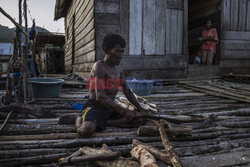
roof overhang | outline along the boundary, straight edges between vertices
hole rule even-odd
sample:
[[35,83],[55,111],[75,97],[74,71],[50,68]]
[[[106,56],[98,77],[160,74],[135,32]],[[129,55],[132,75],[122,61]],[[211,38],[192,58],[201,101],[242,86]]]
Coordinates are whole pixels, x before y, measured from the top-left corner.
[[73,0],[56,0],[54,15],[54,20],[57,20],[61,18],[66,16],[67,12],[68,9],[72,1]]

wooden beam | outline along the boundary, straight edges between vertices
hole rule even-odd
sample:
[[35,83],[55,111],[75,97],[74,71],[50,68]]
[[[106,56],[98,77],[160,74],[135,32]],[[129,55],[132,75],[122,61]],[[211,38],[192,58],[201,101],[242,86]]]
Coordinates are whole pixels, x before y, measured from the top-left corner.
[[27,36],[29,35],[25,32],[23,30],[21,26],[7,13],[0,7],[0,12],[5,16],[16,26],[20,29],[25,36]]

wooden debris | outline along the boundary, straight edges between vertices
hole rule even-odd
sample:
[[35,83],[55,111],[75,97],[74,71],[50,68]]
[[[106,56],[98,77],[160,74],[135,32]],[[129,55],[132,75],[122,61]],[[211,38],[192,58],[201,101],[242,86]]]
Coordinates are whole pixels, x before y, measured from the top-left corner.
[[[191,136],[192,134],[192,128],[191,126],[188,126],[184,127],[176,127],[166,128],[165,130],[167,134],[168,135],[172,137],[175,136]],[[145,125],[146,126],[142,126],[138,128],[137,133],[138,136],[158,136],[160,135],[159,130],[157,126],[153,126]]]
[[59,159],[59,165],[74,164],[85,162],[89,162],[102,161],[114,160],[121,156],[120,155],[118,152],[108,152],[104,151],[99,153],[97,149],[97,153],[92,152],[91,154],[88,154],[80,156],[82,154],[82,150],[80,148],[79,151],[75,152],[75,153],[68,157]]
[[[121,155],[117,152],[113,152],[112,149],[111,151],[107,145],[103,144],[103,147],[100,149],[99,150],[91,148],[92,147],[85,147],[81,148],[76,152],[70,156],[66,158],[59,159],[59,164],[62,165],[68,164],[71,163],[92,162],[100,166],[101,167],[120,167],[124,166],[133,167],[139,167],[139,164],[136,162],[119,156]],[[83,156],[78,156],[82,154],[86,154]]]
[[158,149],[146,144],[134,139],[133,142],[133,147],[140,146],[140,147],[145,149],[151,153],[155,158],[160,160],[169,165],[171,165],[171,163],[170,159],[166,153],[164,153]]
[[[155,104],[150,103],[145,99],[136,95],[135,95],[137,99],[142,107],[148,110],[150,110],[155,113],[159,112],[158,111],[158,109],[157,109]],[[125,108],[131,110],[136,110],[136,107],[132,104],[125,98],[124,97],[120,97],[114,101],[116,102],[116,103]]]
[[166,150],[169,155],[171,162],[174,167],[182,167],[181,163],[179,159],[179,158],[175,152],[173,147],[171,145],[167,137],[166,133],[164,129],[164,125],[162,120],[158,121],[154,121],[157,126],[158,126],[162,141],[164,146]]
[[141,167],[159,167],[156,162],[156,160],[152,154],[148,151],[142,147],[140,146],[142,145],[138,145],[134,147],[133,148],[131,151],[131,156],[135,158],[140,161]]

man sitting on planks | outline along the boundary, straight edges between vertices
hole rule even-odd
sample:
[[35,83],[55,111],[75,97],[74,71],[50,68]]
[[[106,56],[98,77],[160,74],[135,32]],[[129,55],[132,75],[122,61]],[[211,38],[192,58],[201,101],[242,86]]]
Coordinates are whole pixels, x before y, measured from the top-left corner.
[[93,66],[91,72],[91,76],[88,80],[88,86],[90,90],[90,95],[89,99],[85,104],[83,110],[83,115],[78,117],[75,124],[78,134],[84,137],[88,137],[92,135],[97,129],[101,130],[105,129],[107,125],[111,126],[122,127],[136,127],[140,124],[140,120],[136,116],[137,111],[128,110],[115,103],[114,100],[118,92],[118,89],[122,89],[124,94],[131,103],[136,106],[138,111],[143,112],[147,112],[139,103],[133,93],[128,87],[121,68],[119,65],[123,55],[124,50],[126,43],[124,39],[120,36],[116,34],[109,34],[111,35],[106,35],[103,41],[102,47],[105,54],[105,59],[101,61],[96,62]]

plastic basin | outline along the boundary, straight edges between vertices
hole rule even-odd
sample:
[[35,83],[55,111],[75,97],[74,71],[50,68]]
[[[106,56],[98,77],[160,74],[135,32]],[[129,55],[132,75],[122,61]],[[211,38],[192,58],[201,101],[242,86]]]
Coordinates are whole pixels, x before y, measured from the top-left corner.
[[61,91],[62,85],[64,82],[65,81],[61,79],[47,78],[31,78],[32,87],[33,91],[33,96],[36,98],[52,98],[59,97]]
[[154,84],[154,81],[150,80],[126,80],[127,84],[129,87],[136,95],[141,96],[146,96],[151,94],[151,90]]

